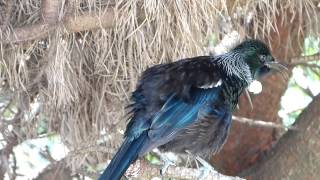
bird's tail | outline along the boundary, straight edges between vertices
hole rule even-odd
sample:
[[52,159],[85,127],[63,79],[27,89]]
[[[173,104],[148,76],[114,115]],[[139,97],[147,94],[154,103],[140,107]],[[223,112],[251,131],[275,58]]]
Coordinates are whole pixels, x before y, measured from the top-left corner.
[[123,143],[118,151],[111,161],[107,168],[100,177],[99,180],[119,180],[126,171],[130,165],[132,163],[137,159],[140,151],[147,137],[147,132],[145,132],[142,134],[137,138],[133,140],[126,139]]

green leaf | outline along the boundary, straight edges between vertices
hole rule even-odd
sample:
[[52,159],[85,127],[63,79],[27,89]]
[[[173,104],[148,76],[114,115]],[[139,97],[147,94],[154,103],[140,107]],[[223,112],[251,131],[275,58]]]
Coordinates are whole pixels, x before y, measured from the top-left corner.
[[158,155],[157,157],[156,155],[152,153],[148,153],[145,157],[145,159],[151,163],[152,164],[160,164],[161,162],[159,158],[158,159]]

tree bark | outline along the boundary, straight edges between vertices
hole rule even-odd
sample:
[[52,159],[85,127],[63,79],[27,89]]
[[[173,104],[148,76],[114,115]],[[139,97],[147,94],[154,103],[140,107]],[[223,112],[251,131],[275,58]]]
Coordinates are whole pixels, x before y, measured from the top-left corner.
[[312,180],[319,179],[320,173],[320,145],[319,141],[320,137],[320,93],[314,99],[298,118],[295,124],[299,131],[289,131],[282,137],[273,149],[267,156],[263,162],[243,173],[248,179],[257,179],[261,180],[278,179],[283,179],[298,180],[305,179]]

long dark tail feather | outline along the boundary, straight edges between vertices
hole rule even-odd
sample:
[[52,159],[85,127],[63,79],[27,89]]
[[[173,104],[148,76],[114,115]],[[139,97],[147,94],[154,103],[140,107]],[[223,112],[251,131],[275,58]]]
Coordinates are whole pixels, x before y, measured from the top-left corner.
[[143,144],[146,140],[147,136],[147,132],[145,132],[142,134],[136,139],[132,141],[131,139],[131,141],[127,139],[125,140],[116,154],[111,161],[107,168],[100,177],[99,180],[119,180],[126,171],[130,165],[132,163],[137,159],[140,151],[143,146]]

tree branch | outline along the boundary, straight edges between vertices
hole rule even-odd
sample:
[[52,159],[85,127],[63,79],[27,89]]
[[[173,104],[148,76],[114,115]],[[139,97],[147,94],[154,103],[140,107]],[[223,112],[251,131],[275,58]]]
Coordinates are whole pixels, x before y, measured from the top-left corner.
[[[42,155],[52,163],[46,167],[39,175],[36,179],[44,179],[51,176],[54,169],[60,169],[59,174],[57,175],[71,177],[71,172],[69,172],[69,176],[66,172],[70,171],[66,166],[67,162],[71,157],[76,156],[82,156],[85,154],[92,152],[102,152],[107,153],[111,155],[115,154],[115,150],[99,146],[94,147],[90,147],[80,148],[81,149],[69,152],[67,156],[62,159],[58,161],[53,160],[53,159],[48,151],[41,152]],[[134,179],[150,179],[153,177],[160,177],[160,171],[161,165],[153,165],[144,159],[140,159],[130,166],[126,173],[127,176]],[[166,172],[163,177],[167,178],[182,179],[196,179],[201,172],[200,168],[190,168],[182,166],[170,166]],[[228,180],[242,180],[242,178],[229,176],[224,175],[217,172],[210,172],[206,178],[207,179],[218,179],[220,178]],[[76,173],[82,175],[87,176],[96,180],[100,175],[99,173],[88,172],[86,168],[76,170]],[[131,176],[134,174],[138,176],[138,177]]]
[[305,109],[297,119],[295,124],[299,129],[299,131],[289,131],[283,135],[271,152],[268,153],[263,162],[243,172],[241,176],[245,176],[251,179],[258,179],[262,180],[273,179],[317,179],[320,175],[320,161],[319,163],[320,155],[319,151],[320,149],[319,137],[320,117],[320,113],[319,109],[320,105],[320,93],[313,100]]
[[[17,144],[18,146],[18,136],[17,134],[13,132],[9,132],[5,137],[7,145],[6,143],[6,146],[4,148],[0,150],[0,179],[4,179],[5,172],[6,173],[8,173],[10,177],[10,179],[14,179],[16,175],[15,172],[16,168],[14,163],[13,171],[12,173],[10,172],[9,167],[9,162],[10,154],[13,154],[13,149]],[[20,129],[20,118],[22,113],[19,109],[12,121],[14,121],[13,126],[14,129]]]
[[35,179],[36,180],[48,180],[52,179],[67,180],[72,179],[72,174],[71,170],[67,167],[66,166],[65,159],[63,159],[61,160],[51,164],[44,169]]
[[316,53],[316,54],[309,56],[303,56],[295,57],[291,59],[288,65],[290,66],[294,66],[308,63],[309,62],[320,60],[320,53]]
[[[197,179],[202,171],[198,168],[190,168],[178,166],[170,166],[167,170],[165,174],[164,173],[163,178],[180,179]],[[155,165],[149,165],[151,164],[145,161],[141,161],[142,172],[139,175],[139,179],[150,179],[153,177],[160,177],[160,172],[159,174],[160,167]],[[236,180],[242,180],[242,178],[238,177],[234,177],[221,174],[217,172],[209,172],[208,176],[204,179],[211,180],[215,179]]]
[[272,122],[268,122],[260,120],[255,120],[243,117],[232,116],[232,119],[241,123],[248,124],[250,126],[263,127],[268,128],[272,128],[288,130],[288,129],[291,130],[297,130],[297,128],[295,127],[288,127],[281,124],[274,123]]
[[112,8],[106,8],[103,10],[101,10],[101,14],[96,14],[88,12],[80,16],[67,16],[63,24],[69,32],[78,32],[82,31],[95,29],[100,28],[111,28],[115,26],[115,10]]
[[[7,30],[7,31],[2,38],[0,36],[0,42],[5,44],[12,43],[20,43],[32,40],[35,40],[47,37],[49,33],[56,29],[60,27],[65,27],[69,33],[95,29],[100,28],[112,28],[115,24],[115,13],[113,8],[106,8],[103,10],[101,10],[100,14],[96,14],[92,12],[86,12],[82,15],[78,16],[70,15],[66,16],[63,20],[58,22],[55,24],[48,24],[47,22],[43,22],[38,24],[30,25],[22,26],[24,27],[15,28],[12,30]],[[51,20],[52,20],[53,13],[51,11],[46,17]]]

